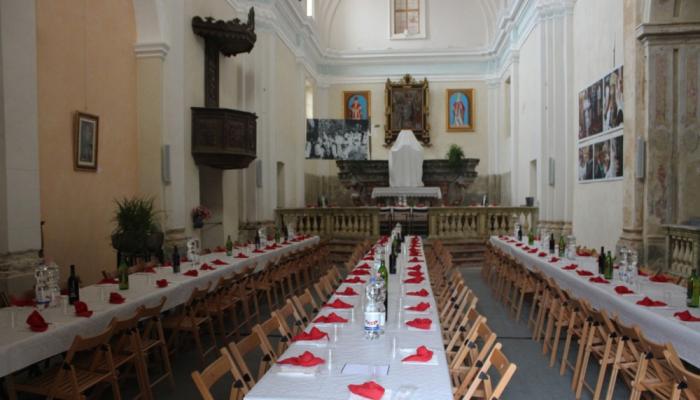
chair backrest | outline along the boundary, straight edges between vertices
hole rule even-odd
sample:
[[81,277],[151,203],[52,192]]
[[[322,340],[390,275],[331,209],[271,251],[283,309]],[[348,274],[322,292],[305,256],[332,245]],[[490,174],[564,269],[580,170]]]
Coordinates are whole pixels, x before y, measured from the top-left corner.
[[[487,399],[499,399],[502,395],[513,376],[517,368],[515,364],[509,361],[501,349],[501,344],[497,343],[488,357],[484,362],[479,372],[475,377],[463,398],[464,399],[480,398]],[[494,382],[494,374],[498,374],[498,381]]]
[[227,375],[230,375],[234,382],[228,399],[238,399],[248,393],[248,387],[244,384],[241,374],[227,350],[223,348],[219,357],[205,368],[202,372],[196,371],[192,372],[191,376],[203,400],[214,400],[215,398],[211,391],[211,387]]
[[317,304],[308,288],[306,288],[303,294],[293,297],[292,300],[298,314],[298,315],[305,324],[308,324],[313,318],[320,310]]
[[[250,335],[236,342],[229,343],[228,349],[239,371],[246,386],[250,389],[267,371],[276,358],[271,346],[266,336],[258,330],[254,328]],[[258,371],[256,375],[252,375],[245,358],[257,360],[260,360]]]
[[142,330],[141,337],[144,339],[153,339],[165,343],[165,338],[162,323],[161,313],[164,305],[167,299],[164,295],[160,301],[160,303],[152,307],[147,307],[143,306],[138,309],[138,317],[140,321],[146,320]]
[[696,400],[700,399],[700,375],[694,373],[690,371],[684,366],[675,350],[672,348],[664,351],[664,355],[674,375],[677,385],[674,391],[681,390],[689,400]]
[[[293,336],[293,334],[283,326],[273,312],[273,315],[267,320],[255,326],[253,330],[258,329],[259,333],[265,336],[271,345],[270,347],[273,351],[274,356],[279,357],[289,346],[290,340]],[[275,340],[277,340],[277,345],[273,344]]]
[[314,288],[316,292],[319,299],[323,302],[328,300],[333,291],[330,285],[327,280],[326,276],[320,278],[319,282],[314,283]]
[[293,336],[297,334],[305,327],[305,323],[298,315],[291,299],[287,299],[285,305],[272,312],[271,315],[277,319],[280,331],[284,333],[285,337],[288,341],[290,335]]
[[138,310],[132,317],[125,319],[121,319],[113,318],[109,325],[112,330],[112,336],[110,340],[110,345],[114,354],[129,354],[134,355],[141,352],[140,343],[140,332],[137,328],[140,317],[140,310]]
[[450,368],[455,369],[464,366],[471,366],[476,365],[484,360],[491,350],[497,339],[497,335],[491,329],[484,320],[478,322],[472,333],[462,343],[460,349],[452,361]]

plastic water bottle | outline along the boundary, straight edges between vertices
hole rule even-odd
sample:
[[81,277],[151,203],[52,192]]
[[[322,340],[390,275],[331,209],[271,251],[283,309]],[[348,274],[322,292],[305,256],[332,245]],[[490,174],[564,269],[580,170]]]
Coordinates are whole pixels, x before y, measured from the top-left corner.
[[379,301],[381,288],[377,284],[375,276],[371,276],[365,290],[365,294],[366,298],[364,310],[364,328],[365,338],[369,340],[376,340],[381,334],[381,322],[383,314],[380,306],[384,305]]

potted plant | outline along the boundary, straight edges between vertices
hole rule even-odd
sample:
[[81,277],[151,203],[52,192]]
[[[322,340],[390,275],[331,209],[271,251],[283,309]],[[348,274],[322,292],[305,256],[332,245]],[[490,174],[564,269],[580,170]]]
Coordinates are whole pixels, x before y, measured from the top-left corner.
[[149,197],[141,197],[136,196],[115,201],[117,206],[115,213],[114,220],[117,225],[111,236],[112,246],[123,255],[138,255],[152,253],[158,253],[162,247],[164,235],[158,225],[157,212],[154,208],[153,199]]
[[196,229],[202,228],[205,220],[208,220],[211,216],[211,211],[205,206],[200,205],[192,209],[191,215],[193,223],[193,227]]
[[464,155],[463,149],[459,146],[455,144],[451,144],[446,155],[448,162],[449,166],[453,169],[458,171],[461,168]]

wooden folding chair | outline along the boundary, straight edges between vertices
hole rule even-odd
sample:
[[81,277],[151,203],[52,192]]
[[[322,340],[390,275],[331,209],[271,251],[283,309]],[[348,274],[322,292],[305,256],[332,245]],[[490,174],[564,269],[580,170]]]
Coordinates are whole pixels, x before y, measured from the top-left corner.
[[[473,399],[482,399],[489,400],[502,398],[502,395],[513,376],[517,368],[515,364],[509,361],[505,355],[501,350],[501,344],[497,343],[488,357],[483,363],[483,365],[475,376],[465,393],[462,399],[466,400]],[[493,378],[497,374],[499,378],[496,383]]]
[[286,303],[283,307],[279,308],[272,313],[272,317],[276,318],[280,326],[280,331],[291,334],[293,336],[299,333],[306,325],[306,324],[301,318],[294,307],[293,303],[291,299],[287,299]]
[[224,348],[220,349],[221,355],[201,372],[197,371],[192,372],[191,376],[203,400],[215,400],[214,396],[211,392],[211,387],[226,376],[230,376],[233,382],[229,396],[229,400],[241,400],[248,392],[248,387],[245,385],[241,374],[227,350]]
[[[163,322],[163,327],[172,332],[168,341],[168,345],[172,355],[175,351],[181,334],[186,333],[191,335],[194,341],[198,351],[201,365],[206,365],[205,356],[216,349],[216,337],[214,330],[213,323],[208,311],[207,302],[211,282],[206,287],[201,289],[195,288],[187,302],[182,306],[181,310],[165,318]],[[209,348],[204,349],[201,338],[201,330],[206,330],[212,340],[212,344]]]
[[121,320],[113,318],[109,325],[112,330],[112,335],[110,341],[113,363],[114,367],[118,371],[123,367],[128,366],[134,369],[142,398],[148,399],[152,399],[151,387],[148,379],[146,366],[143,353],[140,332],[137,327],[140,319],[140,309],[133,317]]
[[[237,342],[232,342],[228,344],[227,348],[242,375],[243,383],[248,389],[252,389],[256,382],[260,380],[269,369],[276,359],[272,346],[265,335],[256,326],[251,334],[242,339]],[[254,375],[248,365],[246,359],[251,360],[259,360],[258,369],[257,374]]]
[[[588,303],[580,302],[581,306],[586,309],[586,312],[590,318],[590,326],[587,337],[584,341],[584,351],[579,374],[576,378],[577,382],[576,387],[576,399],[580,398],[582,390],[584,387],[592,393],[594,400],[598,400],[602,391],[604,381],[608,368],[614,361],[614,355],[613,350],[620,338],[613,324],[609,319],[605,310],[596,310],[588,305]],[[598,376],[596,382],[595,387],[591,387],[586,381],[586,377],[588,366],[591,356],[597,359],[599,366]]]
[[448,362],[450,364],[460,349],[462,344],[469,339],[468,338],[472,336],[480,323],[486,323],[487,319],[478,313],[475,308],[470,308],[464,316],[457,328],[445,343],[445,351]]
[[[146,376],[152,388],[167,378],[172,389],[175,389],[175,384],[169,353],[162,323],[161,312],[167,298],[162,297],[160,303],[153,307],[140,307],[138,317],[142,324],[141,335],[141,351],[146,362]],[[153,380],[150,380],[148,368],[148,359],[151,352],[159,358],[163,372],[161,376]]]
[[462,345],[450,362],[449,369],[452,380],[455,398],[465,393],[482,364],[496,342],[497,336],[482,319],[476,326],[472,333],[462,344]]
[[214,291],[207,296],[207,302],[206,304],[209,316],[216,320],[221,338],[224,342],[236,333],[236,328],[231,329],[230,331],[226,329],[226,320],[230,319],[231,324],[235,325],[236,314],[235,311],[237,299],[235,292],[235,285],[236,276],[220,278]]
[[272,316],[267,320],[255,326],[253,330],[266,337],[271,346],[271,347],[276,358],[284,353],[290,345],[290,341],[294,335],[286,323],[282,324],[273,311]]
[[318,297],[321,301],[323,303],[327,302],[334,291],[327,279],[324,275],[319,281],[314,284],[314,288]]
[[297,312],[297,317],[301,319],[305,325],[312,321],[316,314],[319,312],[319,308],[311,293],[307,287],[302,295],[295,296],[291,299],[294,305]]
[[700,399],[700,375],[694,373],[685,368],[678,355],[673,349],[664,350],[664,355],[673,373],[674,380],[677,384],[673,386],[673,391],[671,397],[672,400],[677,400],[684,396],[689,400],[696,400]]

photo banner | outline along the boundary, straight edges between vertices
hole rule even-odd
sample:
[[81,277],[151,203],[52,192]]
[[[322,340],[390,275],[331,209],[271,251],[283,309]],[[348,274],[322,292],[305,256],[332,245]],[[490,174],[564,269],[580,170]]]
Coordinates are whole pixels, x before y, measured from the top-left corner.
[[370,136],[370,120],[318,119],[307,119],[307,125],[305,155],[305,159],[342,160],[367,160]]

